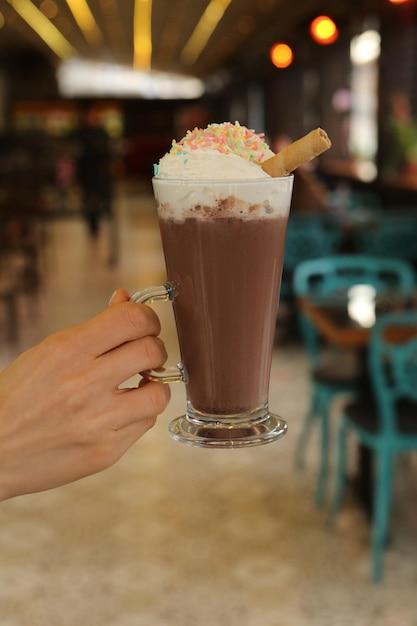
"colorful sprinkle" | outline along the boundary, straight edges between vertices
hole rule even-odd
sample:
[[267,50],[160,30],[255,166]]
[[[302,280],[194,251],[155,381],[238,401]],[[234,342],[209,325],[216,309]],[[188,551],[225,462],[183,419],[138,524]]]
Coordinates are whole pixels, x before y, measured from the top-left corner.
[[259,164],[271,154],[268,146],[264,140],[264,133],[256,134],[254,131],[242,126],[237,122],[234,124],[228,122],[220,124],[209,124],[206,129],[196,128],[188,131],[184,138],[177,142],[173,140],[170,154],[175,155],[185,155],[192,151],[200,149],[214,149],[225,154],[233,153],[246,159]]

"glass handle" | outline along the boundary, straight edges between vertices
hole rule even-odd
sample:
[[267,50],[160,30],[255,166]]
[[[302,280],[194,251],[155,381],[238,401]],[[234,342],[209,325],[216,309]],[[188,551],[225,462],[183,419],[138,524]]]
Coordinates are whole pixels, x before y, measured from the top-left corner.
[[[173,302],[177,293],[172,283],[168,282],[160,286],[152,286],[139,291],[133,294],[130,299],[133,302],[143,304],[149,304],[156,301],[166,301]],[[161,368],[157,370],[147,370],[140,373],[146,381],[158,381],[164,383],[182,382],[187,383],[187,373],[184,365],[180,362],[175,366]]]
[[173,285],[169,281],[163,285],[157,286],[152,286],[136,292],[131,296],[130,300],[136,303],[149,304],[155,301],[173,301],[177,295]]

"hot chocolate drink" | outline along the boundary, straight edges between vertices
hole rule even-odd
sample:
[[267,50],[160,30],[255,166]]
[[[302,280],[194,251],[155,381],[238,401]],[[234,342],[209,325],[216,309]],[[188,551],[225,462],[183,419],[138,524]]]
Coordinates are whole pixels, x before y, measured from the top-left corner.
[[174,310],[183,362],[188,373],[187,396],[196,414],[227,415],[249,412],[263,404],[267,398],[272,350],[281,276],[287,217],[262,218],[218,217],[211,218],[187,217],[183,222],[161,216],[159,220],[166,261],[168,280],[173,283],[178,294],[174,304]]
[[268,392],[272,351],[282,269],[287,221],[292,187],[292,177],[243,181],[181,181],[154,179],[154,187],[168,279],[177,294],[173,304],[182,359],[188,376],[187,388],[188,416],[201,420],[236,419],[240,416],[262,417],[268,414]]
[[286,421],[269,412],[268,397],[271,360],[284,252],[285,236],[293,183],[293,176],[276,177],[263,170],[262,164],[274,156],[262,136],[236,123],[210,124],[207,128],[190,131],[156,164],[153,184],[167,271],[167,288],[172,297],[182,362],[178,368],[187,386],[187,413],[170,423],[170,431],[174,438],[191,445],[225,447],[256,445],[277,439],[286,432]]
[[174,368],[143,373],[147,379],[168,382],[180,380],[187,384],[187,412],[171,422],[169,429],[175,439],[192,446],[238,447],[264,444],[279,438],[287,431],[287,422],[269,411],[268,396],[272,350],[284,254],[286,228],[292,194],[293,170],[330,147],[330,141],[323,129],[317,129],[274,156],[263,136],[237,123],[225,122],[191,130],[178,143],[174,140],[170,149],[155,166],[153,185],[166,264],[168,282],[163,285],[142,290],[131,296],[134,301],[144,303],[160,299],[173,302],[182,361]]

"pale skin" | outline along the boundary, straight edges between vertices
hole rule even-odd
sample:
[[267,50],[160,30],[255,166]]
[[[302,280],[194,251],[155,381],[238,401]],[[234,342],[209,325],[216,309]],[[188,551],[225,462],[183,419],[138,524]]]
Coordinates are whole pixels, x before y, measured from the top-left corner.
[[160,324],[157,316],[150,307],[129,302],[129,294],[120,288],[114,295],[108,308],[93,318],[81,324],[56,333],[22,354],[8,367],[0,373],[0,500],[55,488],[101,471],[116,463],[130,447],[154,425],[157,417],[167,406],[170,396],[169,386],[158,382],[141,382],[139,387],[119,389],[121,384],[139,372],[162,367],[167,357],[164,345],[159,336]]

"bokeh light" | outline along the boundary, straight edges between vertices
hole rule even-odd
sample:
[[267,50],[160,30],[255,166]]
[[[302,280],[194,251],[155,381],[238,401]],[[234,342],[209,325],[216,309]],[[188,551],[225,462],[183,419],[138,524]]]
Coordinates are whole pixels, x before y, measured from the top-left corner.
[[270,58],[275,67],[282,69],[287,67],[292,64],[293,58],[293,52],[291,48],[288,44],[280,42],[273,45],[270,51]]
[[336,25],[332,19],[327,16],[318,16],[311,22],[310,27],[310,33],[313,39],[318,43],[326,45],[334,42],[337,40],[339,33]]

